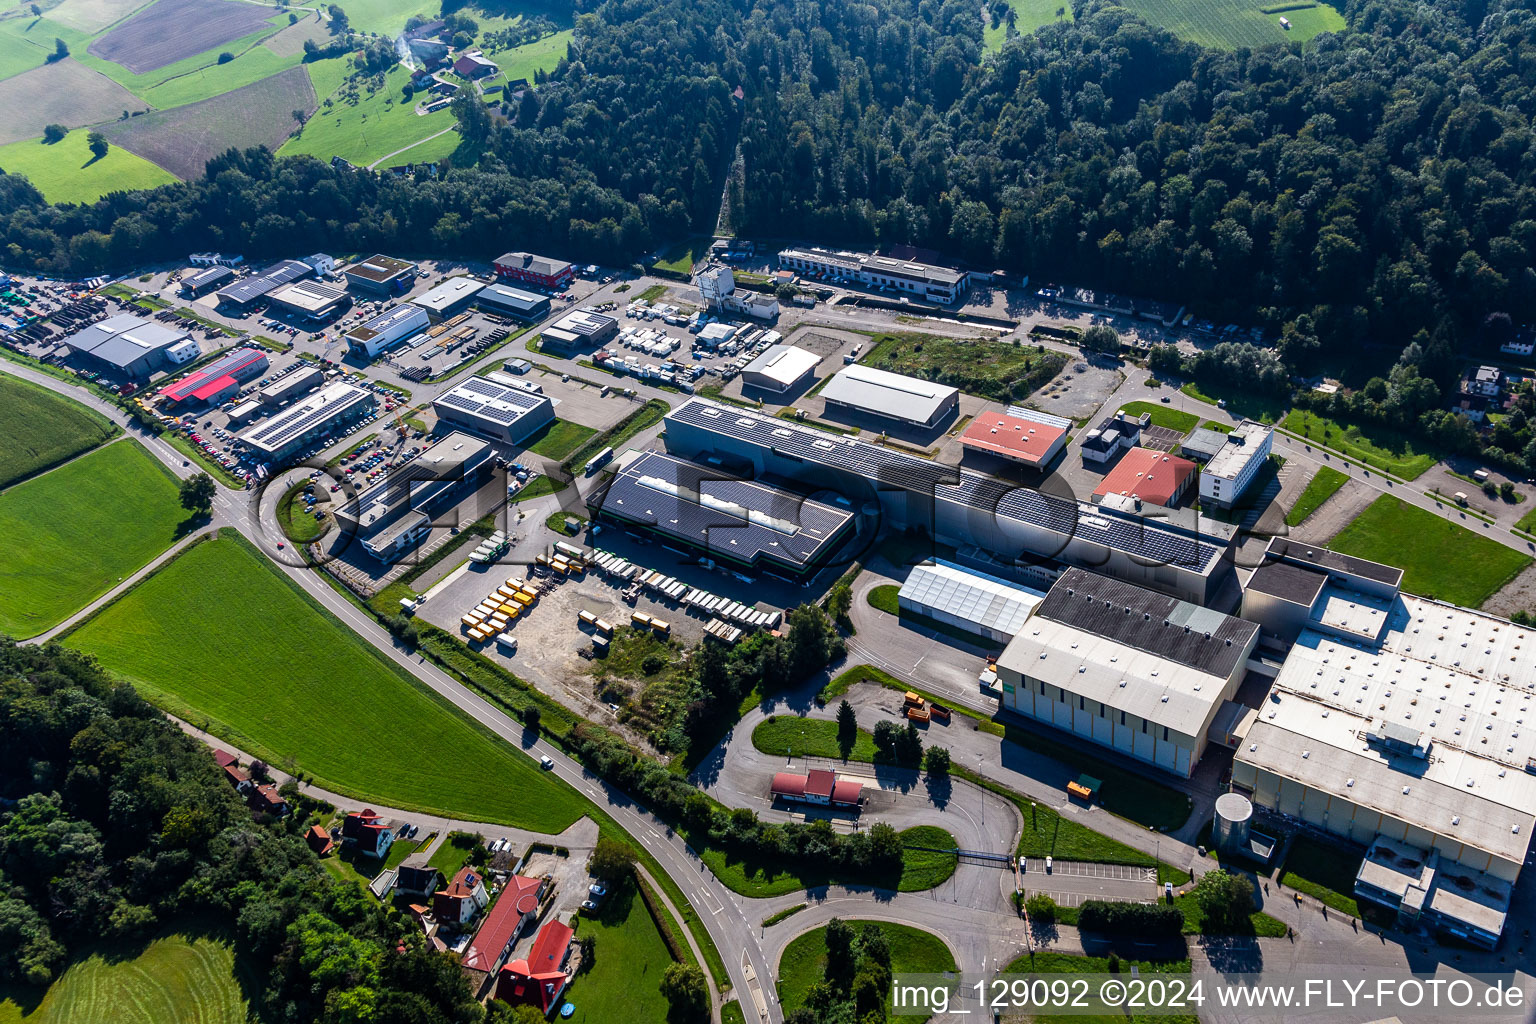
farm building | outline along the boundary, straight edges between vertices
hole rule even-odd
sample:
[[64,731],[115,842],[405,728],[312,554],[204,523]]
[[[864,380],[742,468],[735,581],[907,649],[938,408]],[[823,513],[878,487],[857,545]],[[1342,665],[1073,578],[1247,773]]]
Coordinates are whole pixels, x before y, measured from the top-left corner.
[[955,302],[967,290],[967,276],[950,268],[909,260],[847,252],[837,252],[815,248],[782,250],[778,255],[779,266],[826,280],[858,284],[868,288],[900,291],[927,301],[948,304]]
[[1232,508],[1264,466],[1271,451],[1273,440],[1273,428],[1251,420],[1244,420],[1226,438],[1226,443],[1205,465],[1201,471],[1199,492],[1202,502],[1209,502],[1223,508]]
[[1127,499],[1138,509],[1143,503],[1165,507],[1176,507],[1197,477],[1197,466],[1191,461],[1153,449],[1132,447],[1104,477],[1093,493],[1093,500],[1099,502],[1114,496]]
[[[159,370],[195,359],[199,349],[186,330],[169,328],[140,317],[127,313],[111,316],[70,335],[64,343],[77,359],[107,373],[138,380],[146,379]],[[191,344],[190,352],[183,344]]]
[[837,807],[854,808],[859,805],[862,795],[863,784],[855,780],[839,780],[832,771],[823,769],[811,769],[804,775],[786,772],[776,773],[770,785],[770,793],[773,798],[795,802]]
[[475,299],[477,305],[483,310],[527,321],[538,320],[550,312],[550,301],[548,297],[501,284],[492,284],[481,289]]
[[542,331],[542,345],[553,352],[567,353],[597,348],[616,336],[618,332],[618,321],[614,318],[590,309],[576,308],[568,312]]
[[788,392],[811,379],[822,358],[810,351],[786,344],[772,345],[744,367],[741,374],[743,385],[780,393]]
[[574,934],[570,927],[552,918],[543,925],[525,958],[516,959],[501,968],[497,978],[495,998],[514,1006],[531,1005],[547,1016],[558,1006],[571,977],[564,972]]
[[309,395],[265,422],[238,435],[237,441],[259,460],[271,463],[278,462],[303,450],[317,440],[330,435],[333,431],[347,427],[371,413],[377,404],[372,392],[351,384],[338,382]]
[[540,899],[546,884],[543,880],[512,875],[507,880],[494,904],[461,957],[461,963],[465,968],[485,973],[493,973],[500,967],[521,934],[536,921]]
[[834,409],[924,427],[935,426],[958,409],[959,392],[956,388],[855,363],[838,372],[819,391],[830,414]]
[[607,486],[587,499],[595,519],[600,517],[659,534],[669,541],[728,566],[772,569],[797,575],[818,569],[853,529],[854,519],[852,512],[759,482],[735,478],[718,469],[649,450],[627,461]]
[[487,442],[454,431],[431,446],[417,458],[393,469],[333,512],[337,520],[352,530],[368,552],[382,561],[392,562],[430,531],[432,520],[448,510],[486,481],[496,453]]
[[1067,441],[1070,422],[1054,416],[1023,411],[1020,415],[987,412],[978,414],[959,439],[964,449],[996,456],[1036,469],[1046,466],[1062,451]]
[[315,281],[300,281],[276,290],[270,294],[270,302],[275,306],[294,312],[311,319],[326,319],[350,305],[351,297],[344,289]]
[[272,408],[283,406],[323,384],[325,379],[324,374],[318,367],[304,367],[287,374],[258,391],[258,399],[262,405]]
[[498,277],[505,281],[521,282],[552,290],[568,287],[575,279],[574,267],[570,263],[523,252],[510,252],[496,259],[493,265]]
[[466,310],[484,287],[483,283],[470,277],[456,277],[443,282],[422,295],[411,299],[411,303],[423,309],[434,319],[444,319],[452,317]]
[[184,274],[180,283],[180,292],[190,298],[197,298],[223,285],[235,277],[234,271],[227,266],[215,266]]
[[811,490],[835,489],[856,509],[878,510],[884,525],[895,530],[916,530],[956,548],[978,547],[1004,564],[1020,563],[1039,566],[1084,565],[1197,603],[1211,600],[1229,576],[1232,527],[1202,519],[1196,523],[1147,518],[1060,497],[852,438],[836,438],[819,429],[694,397],[665,416],[667,451],[690,460],[717,458],[728,464],[750,466],[753,477],[797,482]]
[[314,268],[299,260],[283,260],[268,267],[259,274],[252,275],[219,289],[217,293],[219,304],[239,309],[247,308],[285,285],[314,276]]
[[496,74],[500,68],[493,62],[478,52],[462,54],[453,64],[455,72],[467,78],[476,79]]
[[416,275],[417,267],[415,263],[382,254],[375,254],[346,268],[343,273],[349,289],[376,295],[391,296],[400,294],[408,290]]
[[249,348],[241,348],[222,356],[174,383],[161,388],[157,395],[173,406],[188,403],[216,405],[226,402],[237,394],[242,384],[259,377],[268,370],[269,362],[264,352]]
[[433,408],[439,422],[508,444],[517,444],[536,431],[554,420],[553,404],[547,396],[473,376],[462,382],[433,401]]
[[429,327],[430,321],[426,312],[418,306],[408,303],[396,306],[372,317],[363,323],[348,330],[343,336],[350,356],[357,359],[371,360],[390,348]]
[[1255,624],[1074,567],[1063,573],[996,661],[1002,707],[1185,778],[1191,774],[1204,751],[1213,719],[1234,696],[1260,632]]
[[1035,607],[1045,598],[1046,594],[942,560],[914,565],[898,593],[898,605],[902,611],[923,616],[998,643],[1006,643],[1018,633]]

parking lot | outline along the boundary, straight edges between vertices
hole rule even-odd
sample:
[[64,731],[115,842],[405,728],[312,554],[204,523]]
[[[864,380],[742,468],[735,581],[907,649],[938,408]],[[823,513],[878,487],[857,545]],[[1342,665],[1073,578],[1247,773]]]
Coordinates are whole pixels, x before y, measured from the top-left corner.
[[1045,871],[1045,858],[1035,857],[1022,859],[1018,883],[1029,893],[1045,893],[1062,906],[1075,907],[1088,900],[1099,899],[1144,902],[1154,902],[1159,898],[1155,870],[1150,868],[1053,860],[1050,871]]

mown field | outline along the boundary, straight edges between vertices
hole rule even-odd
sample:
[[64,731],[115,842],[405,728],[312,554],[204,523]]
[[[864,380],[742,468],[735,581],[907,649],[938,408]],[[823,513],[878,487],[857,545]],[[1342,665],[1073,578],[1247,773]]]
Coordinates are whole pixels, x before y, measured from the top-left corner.
[[38,138],[0,146],[0,165],[6,172],[24,174],[51,203],[90,203],[111,192],[150,188],[177,180],[170,173],[121,147],[112,147],[104,158],[96,159],[87,145],[88,129],[74,129],[60,143],[48,144]]
[[[1021,35],[1026,35],[1043,26],[1057,21],[1070,22],[1073,18],[1072,4],[1063,0],[1007,0],[1015,15],[1014,29]],[[1002,46],[1006,38],[1006,26],[1002,23],[993,23],[989,21],[984,28],[984,45],[987,50],[995,50]]]
[[9,999],[0,988],[0,1024],[247,1024],[251,1012],[236,973],[235,958],[231,943],[210,937],[173,934],[153,940],[132,958],[95,954],[72,964],[36,1003],[17,988]]
[[283,769],[301,770],[326,787],[393,806],[558,833],[582,815],[584,802],[529,758],[475,725],[335,620],[237,536],[201,542],[73,633],[64,642],[98,657],[109,670],[135,682],[148,698]]
[[1172,408],[1163,404],[1140,401],[1128,403],[1120,407],[1127,415],[1138,417],[1144,413],[1149,414],[1154,425],[1187,434],[1199,425],[1199,417],[1195,414]]
[[[1152,24],[1162,27],[1185,39],[1216,49],[1232,49],[1284,42],[1303,42],[1324,31],[1341,31],[1346,27],[1343,15],[1334,7],[1322,3],[1307,9],[1265,15],[1258,0],[1125,0],[1123,5]],[[1283,15],[1293,25],[1288,32],[1280,26],[1279,20]]]
[[1437,455],[1419,450],[1412,439],[1380,427],[1363,428],[1357,425],[1343,423],[1304,409],[1294,409],[1285,416],[1279,426],[1307,440],[1332,449],[1360,463],[1409,480],[1416,479],[1437,462]]
[[[784,1012],[791,1013],[802,1005],[812,984],[824,978],[826,955],[826,927],[821,927],[798,936],[785,947],[779,963],[777,991]],[[880,922],[879,926],[885,934],[892,954],[891,967],[893,976],[905,973],[934,974],[957,970],[953,955],[942,940],[930,932],[900,924]],[[866,922],[851,919],[855,932],[861,930]]]
[[1319,469],[1285,517],[1288,526],[1298,526],[1315,512],[1324,502],[1341,488],[1349,479],[1347,474],[1326,466]]
[[660,989],[661,976],[673,960],[653,918],[633,882],[611,893],[595,916],[581,915],[575,923],[578,938],[589,936],[596,941],[596,953],[592,969],[579,975],[565,996],[576,1008],[569,1020],[573,1024],[610,1024],[617,1021],[662,1022],[668,1018],[668,1004]]
[[94,124],[119,117],[124,110],[143,109],[144,102],[116,83],[69,57],[0,81],[0,108],[7,112],[0,120],[0,144],[40,137],[48,124],[57,123],[71,128]]
[[[451,111],[445,108],[423,116],[414,113],[414,101],[403,100],[402,88],[410,78],[404,67],[396,67],[384,76],[382,87],[377,92],[358,91],[352,103],[350,83],[337,92],[321,95],[320,105],[301,132],[281,145],[279,155],[309,154],[324,158],[340,156],[356,164],[367,165],[424,139],[455,124]],[[342,83],[337,79],[331,78],[333,91]],[[402,154],[402,163],[413,159]]]
[[268,10],[262,6],[230,0],[159,0],[94,40],[86,51],[93,56],[116,63],[135,74],[144,74],[222,46],[267,26]]
[[0,547],[0,633],[27,638],[49,629],[117,584],[172,544],[186,513],[179,504],[177,488],[163,468],[136,441],[122,441],[80,458],[53,471],[0,492],[0,535],[7,539]]
[[487,50],[484,55],[497,64],[504,79],[509,82],[521,78],[533,82],[537,70],[553,71],[561,58],[565,57],[574,34],[572,30],[566,29],[526,44],[501,50]]
[[1328,543],[1331,549],[1404,569],[1403,588],[1411,592],[1475,609],[1532,562],[1532,558],[1429,511],[1383,494]]
[[[41,387],[15,377],[0,374],[0,490],[27,476],[97,446],[119,433],[119,429],[94,411]],[[9,169],[9,164],[0,161],[0,165]]]
[[65,0],[47,11],[48,18],[83,33],[97,33],[124,19],[146,5],[151,0]]

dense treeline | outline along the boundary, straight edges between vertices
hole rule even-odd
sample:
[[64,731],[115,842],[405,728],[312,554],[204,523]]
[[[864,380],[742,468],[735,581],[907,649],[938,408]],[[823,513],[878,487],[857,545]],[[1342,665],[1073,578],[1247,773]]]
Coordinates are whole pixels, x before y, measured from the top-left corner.
[[90,659],[59,647],[21,647],[6,639],[0,645],[0,784],[0,981],[46,985],[86,946],[104,940],[120,950],[165,928],[214,922],[231,927],[239,955],[265,976],[263,1017],[270,1020],[472,1022],[485,1018],[453,958],[430,950],[419,928],[356,885],[337,883],[320,867],[303,840],[298,818],[258,823],[227,782],[206,748],[180,731],[126,685],[114,685]]

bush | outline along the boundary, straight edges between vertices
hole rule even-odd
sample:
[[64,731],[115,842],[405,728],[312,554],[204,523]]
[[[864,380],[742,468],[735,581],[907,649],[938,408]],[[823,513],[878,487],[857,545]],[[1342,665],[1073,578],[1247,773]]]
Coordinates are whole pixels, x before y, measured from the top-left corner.
[[1200,878],[1192,893],[1204,919],[1206,931],[1240,930],[1247,922],[1255,908],[1253,887],[1247,878],[1220,869],[1208,873]]
[[1114,934],[1154,937],[1172,937],[1182,934],[1184,918],[1182,911],[1175,907],[1162,905],[1088,900],[1079,907],[1078,926],[1081,930]]
[[234,60],[234,53],[227,51],[223,51],[218,55],[217,62],[220,65],[228,63]]
[[61,141],[67,136],[67,130],[64,126],[57,124],[50,124],[45,127],[43,136],[46,143],[53,144]]
[[1025,910],[1031,920],[1042,923],[1050,923],[1055,921],[1058,907],[1052,897],[1044,893],[1036,893],[1025,901]]

